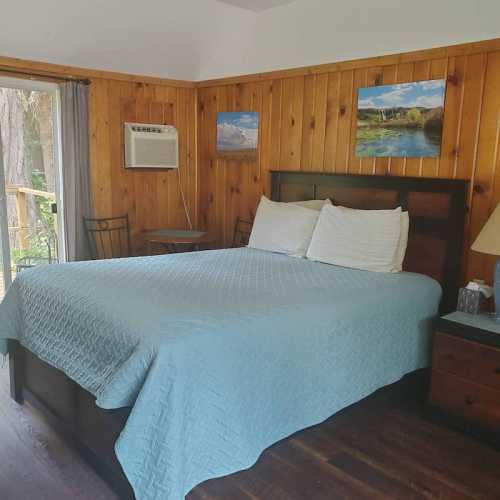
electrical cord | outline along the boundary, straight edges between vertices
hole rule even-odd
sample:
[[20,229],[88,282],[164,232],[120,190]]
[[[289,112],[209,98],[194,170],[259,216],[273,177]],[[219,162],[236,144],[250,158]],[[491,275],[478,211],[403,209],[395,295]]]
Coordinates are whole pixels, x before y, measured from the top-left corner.
[[180,164],[177,170],[178,174],[178,183],[184,210],[185,214],[190,230],[194,229],[193,228],[193,225],[191,219],[188,205],[187,205],[185,196],[182,184],[180,170]]

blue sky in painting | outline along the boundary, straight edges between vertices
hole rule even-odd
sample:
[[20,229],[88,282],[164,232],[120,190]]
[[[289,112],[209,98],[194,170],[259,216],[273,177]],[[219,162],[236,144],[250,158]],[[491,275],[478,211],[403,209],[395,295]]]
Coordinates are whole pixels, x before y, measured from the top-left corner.
[[233,125],[237,127],[248,129],[257,129],[259,120],[258,116],[258,112],[219,112],[217,118],[218,124],[224,124]]
[[445,85],[445,80],[429,80],[427,81],[361,88],[360,87],[358,95],[358,109],[374,108],[381,109],[396,107],[401,107],[410,108],[417,107],[436,108],[444,105]]
[[230,151],[243,150],[253,150],[257,149],[258,138],[259,116],[258,112],[220,112],[217,116],[217,149],[221,151],[226,150]]

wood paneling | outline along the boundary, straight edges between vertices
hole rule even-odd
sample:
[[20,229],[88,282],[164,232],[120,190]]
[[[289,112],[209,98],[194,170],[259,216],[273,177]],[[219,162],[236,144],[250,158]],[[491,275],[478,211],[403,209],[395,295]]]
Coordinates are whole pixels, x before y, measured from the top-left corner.
[[[193,222],[196,222],[197,208],[196,122],[196,89],[115,80],[103,79],[92,79],[90,90],[90,129],[91,177],[94,214],[101,217],[116,216],[127,213],[130,219],[134,254],[142,254],[145,250],[142,235],[144,230],[160,228],[186,228],[188,223],[184,211],[179,184],[179,176]],[[124,168],[123,125],[125,121],[174,125],[179,129],[180,170],[133,170]]]
[[[491,42],[465,45],[329,65],[204,82],[198,85],[199,112],[198,117],[200,183],[200,223],[218,235],[220,247],[229,245],[232,239],[232,229],[237,216],[247,219],[253,216],[261,193],[269,195],[269,170],[293,170],[456,178],[471,180],[469,204],[470,212],[467,219],[464,271],[468,278],[477,277],[491,278],[494,258],[471,253],[468,249],[500,197],[500,45]],[[447,87],[441,157],[437,159],[397,158],[359,158],[355,156],[356,112],[357,91],[360,86],[407,82],[446,77]],[[216,111],[258,110],[261,119],[259,159],[252,162],[229,162],[215,155]],[[259,98],[252,100],[232,99],[227,96],[247,95],[257,93]]]
[[[491,278],[494,258],[470,253],[468,249],[500,197],[500,39],[358,60],[194,83],[68,67],[0,57],[0,69],[39,73],[52,77],[91,78],[91,159],[93,196],[96,216],[117,215],[127,210],[131,218],[136,252],[144,251],[140,235],[143,229],[163,226],[186,227],[176,172],[163,171],[131,172],[123,168],[122,122],[124,118],[176,124],[180,135],[181,179],[194,221],[216,233],[220,246],[230,245],[236,216],[253,217],[260,194],[269,194],[269,171],[273,169],[458,178],[471,180],[469,206],[470,210],[467,220],[464,271],[467,277]],[[429,79],[448,78],[442,154],[440,159],[392,158],[357,158],[354,153],[357,89],[361,86]],[[257,160],[237,161],[219,158],[215,155],[216,112],[232,110],[251,110],[260,112],[261,119],[259,156]]]
[[[37,78],[46,74],[48,79],[59,81],[63,79],[90,79],[89,121],[92,202],[94,215],[101,217],[116,216],[128,213],[131,222],[132,244],[135,255],[145,252],[142,230],[164,227],[185,229],[188,225],[182,202],[180,184],[183,189],[193,224],[197,222],[198,202],[197,135],[196,84],[192,82],[126,74],[22,60],[0,56],[0,73],[19,72],[10,75],[27,79],[32,73]],[[178,127],[180,166],[179,172],[173,170],[128,170],[124,168],[123,121],[170,124]]]

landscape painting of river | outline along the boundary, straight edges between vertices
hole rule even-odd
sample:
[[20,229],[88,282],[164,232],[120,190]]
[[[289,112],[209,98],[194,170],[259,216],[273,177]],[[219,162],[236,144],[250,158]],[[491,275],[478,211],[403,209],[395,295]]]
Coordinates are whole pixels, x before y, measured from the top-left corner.
[[356,156],[365,157],[440,157],[446,80],[430,80],[418,82],[360,88],[358,94],[357,128],[356,145]]

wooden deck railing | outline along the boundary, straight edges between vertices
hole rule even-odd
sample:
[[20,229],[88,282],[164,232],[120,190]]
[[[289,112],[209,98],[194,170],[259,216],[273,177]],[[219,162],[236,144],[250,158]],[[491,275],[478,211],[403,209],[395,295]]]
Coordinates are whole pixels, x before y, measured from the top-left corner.
[[[16,206],[18,218],[18,225],[9,227],[9,230],[18,231],[19,233],[19,244],[21,250],[29,250],[29,234],[28,211],[28,195],[39,196],[56,202],[56,197],[55,193],[47,192],[26,187],[18,185],[6,185],[6,193],[15,196],[16,200]],[[57,218],[54,218],[54,223],[57,224]],[[57,228],[55,228],[56,233],[57,235]]]

